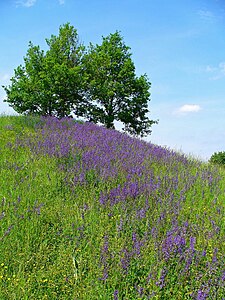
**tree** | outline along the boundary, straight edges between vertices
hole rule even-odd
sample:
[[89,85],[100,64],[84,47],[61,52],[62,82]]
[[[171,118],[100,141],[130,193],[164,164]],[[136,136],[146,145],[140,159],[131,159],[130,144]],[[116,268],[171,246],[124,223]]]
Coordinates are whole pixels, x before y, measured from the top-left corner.
[[119,32],[116,32],[104,38],[101,45],[95,45],[91,44],[85,53],[85,48],[80,42],[76,29],[68,23],[60,26],[58,36],[53,35],[46,41],[48,49],[45,53],[39,46],[34,46],[30,41],[27,53],[24,59],[24,65],[21,65],[15,69],[15,75],[11,79],[11,85],[2,87],[6,90],[7,99],[4,100],[19,113],[28,114],[51,115],[61,117],[68,116],[73,112],[75,116],[81,116],[95,123],[102,123],[108,128],[114,128],[115,121],[121,121],[124,125],[123,130],[131,134],[143,136],[151,132],[151,126],[158,122],[148,119],[148,104],[150,100],[150,94],[149,90],[151,86],[146,74],[137,77],[135,73],[135,67],[131,57],[130,48],[126,46]]
[[210,163],[222,166],[225,166],[225,151],[221,151],[213,153],[209,160]]
[[50,39],[46,39],[49,49],[46,53],[38,46],[34,46],[30,41],[28,50],[24,60],[24,66],[21,65],[15,69],[15,76],[11,78],[11,84],[9,87],[3,86],[8,97],[5,101],[19,113],[30,113],[44,115],[53,115],[60,117],[69,115],[75,109],[78,115],[82,115],[79,109],[79,106],[82,112],[82,103],[83,99],[82,92],[81,59],[84,52],[84,46],[80,44],[77,31],[68,23],[60,27],[58,36],[52,35]]
[[151,85],[146,75],[138,77],[135,74],[135,67],[131,57],[130,48],[126,46],[119,32],[118,31],[104,38],[101,45],[96,45],[90,44],[88,51],[83,59],[86,96],[89,100],[89,105],[85,114],[89,120],[102,123],[108,128],[114,128],[114,124],[115,120],[120,121],[126,126],[122,129],[132,134],[143,136],[151,132],[150,128],[156,121],[151,120],[146,116],[149,112],[148,108],[148,104],[150,100],[150,94],[149,90]]
[[32,113],[37,112],[42,105],[42,96],[40,92],[40,82],[37,77],[37,74],[41,71],[44,58],[44,53],[40,50],[39,46],[34,46],[30,41],[29,48],[27,52],[27,56],[24,58],[25,66],[20,65],[14,70],[15,76],[11,78],[11,85],[8,87],[3,86],[6,92],[7,96],[7,100],[3,100],[9,103],[18,113],[22,113],[26,111]]

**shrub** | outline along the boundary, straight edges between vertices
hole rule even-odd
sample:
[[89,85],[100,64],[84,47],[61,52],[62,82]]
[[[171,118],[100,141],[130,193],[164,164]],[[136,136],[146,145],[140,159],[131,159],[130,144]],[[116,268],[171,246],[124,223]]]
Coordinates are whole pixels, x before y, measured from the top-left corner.
[[221,151],[219,152],[215,152],[210,158],[209,162],[214,164],[223,165],[225,166],[225,151]]

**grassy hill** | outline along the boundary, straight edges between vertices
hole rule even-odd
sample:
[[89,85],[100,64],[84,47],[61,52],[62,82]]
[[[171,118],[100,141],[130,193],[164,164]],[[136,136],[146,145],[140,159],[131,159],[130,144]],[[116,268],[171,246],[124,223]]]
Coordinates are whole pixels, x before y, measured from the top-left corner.
[[130,137],[125,134],[88,123],[80,124],[71,119],[58,120],[53,118],[11,117],[1,116],[0,121],[0,300],[36,299],[104,299],[223,299],[225,294],[224,239],[225,233],[224,218],[225,180],[223,171],[165,148]]

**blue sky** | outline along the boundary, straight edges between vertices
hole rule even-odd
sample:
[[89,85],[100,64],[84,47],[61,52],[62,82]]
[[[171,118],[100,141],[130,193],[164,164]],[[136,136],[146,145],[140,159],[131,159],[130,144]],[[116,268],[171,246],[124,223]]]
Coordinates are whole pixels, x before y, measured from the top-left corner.
[[[1,21],[0,34],[0,85],[8,85],[16,67],[21,64],[28,48],[28,42],[31,41],[46,51],[45,38],[49,38],[53,34],[57,35],[60,25],[69,22],[77,29],[81,40],[86,45],[93,43],[101,43],[101,38],[119,30],[126,44],[131,47],[132,57],[136,67],[137,76],[146,73],[152,85],[151,90],[151,100],[149,104],[151,119],[159,119],[159,124],[152,127],[152,134],[146,138],[148,141],[189,154],[201,159],[208,159],[214,152],[225,151],[225,0],[110,0],[0,0],[0,17]],[[4,90],[0,87],[0,113],[13,113],[12,109],[8,107],[7,103],[2,103],[5,96]]]

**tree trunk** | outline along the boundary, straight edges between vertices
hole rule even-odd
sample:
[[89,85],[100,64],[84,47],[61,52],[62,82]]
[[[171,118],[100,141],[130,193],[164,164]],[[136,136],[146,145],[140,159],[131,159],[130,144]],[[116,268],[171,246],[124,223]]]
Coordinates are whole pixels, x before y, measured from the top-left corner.
[[108,107],[106,119],[106,127],[108,128],[112,128],[112,129],[116,128],[114,126],[114,114],[112,105],[113,101],[111,98],[110,103]]

